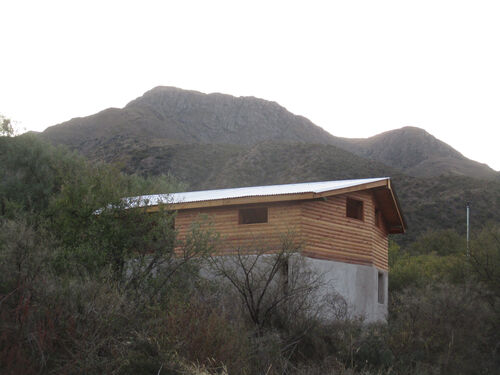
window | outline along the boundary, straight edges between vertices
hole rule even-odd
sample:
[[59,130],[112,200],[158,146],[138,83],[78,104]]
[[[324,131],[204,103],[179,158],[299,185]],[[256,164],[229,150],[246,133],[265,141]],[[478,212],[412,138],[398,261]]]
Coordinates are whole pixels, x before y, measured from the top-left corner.
[[362,201],[349,198],[347,198],[346,205],[346,216],[350,218],[358,219],[359,220],[363,220],[363,203]]
[[378,303],[380,304],[384,304],[385,302],[385,290],[384,275],[382,272],[378,272]]
[[247,224],[264,223],[268,223],[268,211],[267,207],[258,207],[260,208],[255,208],[239,209],[239,224]]

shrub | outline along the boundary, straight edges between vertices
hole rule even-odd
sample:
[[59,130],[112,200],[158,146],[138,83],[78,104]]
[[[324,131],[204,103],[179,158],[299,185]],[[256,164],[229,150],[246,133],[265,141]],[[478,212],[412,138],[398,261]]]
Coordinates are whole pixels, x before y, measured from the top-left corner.
[[494,367],[494,356],[489,348],[491,328],[495,320],[491,310],[482,298],[477,285],[455,285],[442,283],[420,288],[410,288],[401,293],[392,294],[389,319],[389,345],[397,361],[397,368],[410,374],[418,368],[428,368],[428,373],[457,374],[490,373]]
[[207,300],[207,296],[193,295],[189,300],[174,303],[167,308],[164,326],[160,329],[159,333],[164,345],[177,353],[183,358],[191,362],[200,364],[213,371],[222,371],[225,367],[230,374],[250,374],[250,357],[251,353],[249,331],[244,325],[243,321],[231,315],[229,311],[224,311],[218,303],[211,303]]

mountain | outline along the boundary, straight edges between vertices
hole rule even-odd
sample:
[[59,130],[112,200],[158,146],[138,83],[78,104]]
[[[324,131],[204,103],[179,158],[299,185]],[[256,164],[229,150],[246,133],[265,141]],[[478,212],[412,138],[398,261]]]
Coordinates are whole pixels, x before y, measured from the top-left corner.
[[218,93],[207,94],[170,87],[156,87],[128,104],[122,109],[110,108],[91,116],[73,119],[64,123],[50,127],[43,132],[43,136],[55,143],[64,143],[83,150],[91,148],[94,142],[114,139],[118,134],[122,138],[138,139],[156,144],[182,144],[189,143],[212,144],[253,144],[265,141],[286,141],[327,144],[334,140],[333,136],[304,117],[294,115],[276,103],[252,97],[235,97]]
[[277,103],[251,97],[236,97],[217,93],[207,94],[170,87],[156,87],[128,104],[122,109],[110,108],[88,117],[76,118],[46,129],[41,136],[54,144],[64,144],[93,158],[111,160],[125,149],[143,148],[140,144],[150,147],[160,147],[183,144],[216,144],[249,146],[264,142],[291,142],[333,145],[368,159],[380,162],[409,175],[420,177],[428,177],[444,175],[459,175],[487,179],[498,179],[500,175],[487,166],[466,158],[451,147],[421,129],[410,127],[389,131],[367,139],[351,139],[335,137],[305,118],[291,113]]
[[473,222],[500,221],[500,181],[499,174],[486,166],[468,159],[452,148],[421,129],[410,127],[389,131],[367,139],[351,139],[335,137],[303,117],[295,115],[275,103],[251,97],[236,97],[220,94],[205,94],[168,87],[157,87],[129,103],[122,109],[111,108],[87,117],[74,119],[49,128],[38,136],[57,144],[63,144],[82,153],[92,160],[116,163],[126,172],[147,175],[170,174],[189,184],[190,190],[383,176],[391,176],[394,180],[410,230],[399,242],[408,242],[427,230],[449,228],[464,231],[465,200],[472,201]]
[[456,175],[487,179],[500,177],[500,175],[486,165],[468,159],[450,146],[436,138],[422,129],[415,127],[403,127],[403,128],[390,131],[365,139],[343,139],[336,142],[338,146],[349,149],[358,155],[375,160],[398,169],[409,175],[421,177],[430,177],[442,175]]

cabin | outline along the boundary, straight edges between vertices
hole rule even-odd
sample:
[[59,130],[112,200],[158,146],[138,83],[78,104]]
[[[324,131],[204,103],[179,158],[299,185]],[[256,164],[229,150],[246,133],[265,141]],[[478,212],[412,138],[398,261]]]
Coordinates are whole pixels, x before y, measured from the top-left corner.
[[302,254],[306,259],[308,265],[332,280],[336,290],[346,299],[354,314],[362,316],[368,321],[382,321],[386,319],[388,299],[388,235],[405,233],[406,225],[390,177],[378,178],[316,182],[280,185],[261,186],[177,193],[168,196],[154,195],[141,197],[151,213],[157,210],[159,202],[169,201],[169,209],[176,210],[175,227],[180,239],[184,238],[190,229],[191,224],[199,218],[201,214],[210,217],[213,227],[221,236],[219,255],[233,255],[236,249],[255,243],[256,238],[264,240],[269,249],[279,246],[284,233],[292,231],[302,245]]

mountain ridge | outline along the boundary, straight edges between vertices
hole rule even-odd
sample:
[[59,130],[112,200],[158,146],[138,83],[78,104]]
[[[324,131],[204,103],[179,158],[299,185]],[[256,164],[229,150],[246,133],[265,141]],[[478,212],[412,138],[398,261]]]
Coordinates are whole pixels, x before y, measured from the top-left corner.
[[47,128],[43,133],[48,139],[75,144],[75,140],[66,140],[68,129],[79,130],[79,138],[85,140],[91,138],[90,132],[100,138],[109,136],[106,131],[100,124],[106,124],[106,128],[116,129],[129,135],[156,141],[160,139],[169,143],[218,143],[251,144],[269,140],[302,141],[317,143],[327,143],[333,136],[305,118],[294,115],[276,103],[252,97],[235,97],[224,94],[206,94],[169,87],[159,87],[150,90],[140,97],[133,100],[121,109],[109,108],[93,115],[75,119]]
[[156,146],[179,144],[219,144],[252,145],[264,142],[293,142],[317,144],[330,144],[367,159],[378,161],[407,174],[418,177],[434,177],[443,174],[461,175],[484,179],[499,179],[500,174],[484,164],[468,159],[450,146],[432,136],[424,130],[414,127],[405,127],[385,132],[369,138],[342,138],[332,135],[303,116],[293,114],[277,103],[249,96],[239,97],[218,93],[205,94],[194,90],[184,90],[173,87],[158,86],[146,92],[141,96],[132,100],[122,108],[109,108],[90,116],[73,119],[46,129],[41,136],[53,143],[62,143],[87,155],[93,155],[101,149],[103,142],[110,144],[119,137],[122,141],[128,139]]
[[[500,174],[485,164],[467,158],[458,151],[429,133],[425,130],[414,126],[407,126],[384,132],[368,138],[343,138],[342,143],[352,145],[352,151],[358,155],[381,162],[401,170],[410,175],[420,177],[431,177],[444,174],[462,175],[485,179],[498,177]],[[443,172],[437,174],[438,170]]]

